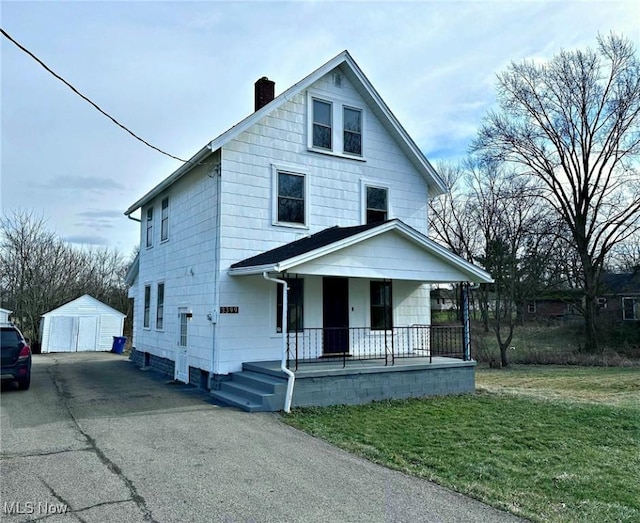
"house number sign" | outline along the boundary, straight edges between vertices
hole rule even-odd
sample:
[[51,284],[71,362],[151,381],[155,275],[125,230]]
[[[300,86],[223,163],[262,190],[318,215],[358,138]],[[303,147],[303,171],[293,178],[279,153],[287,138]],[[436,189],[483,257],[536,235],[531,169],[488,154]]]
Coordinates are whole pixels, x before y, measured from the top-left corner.
[[221,306],[220,309],[220,313],[223,314],[235,314],[239,313],[239,307],[237,306]]

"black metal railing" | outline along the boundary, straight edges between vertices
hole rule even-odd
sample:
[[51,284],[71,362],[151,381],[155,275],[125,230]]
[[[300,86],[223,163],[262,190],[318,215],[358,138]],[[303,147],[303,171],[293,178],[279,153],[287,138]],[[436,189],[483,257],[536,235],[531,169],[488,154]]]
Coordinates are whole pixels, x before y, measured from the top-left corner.
[[404,327],[395,327],[389,330],[373,330],[367,327],[333,328],[306,328],[301,331],[287,333],[288,367],[298,369],[298,363],[342,362],[345,367],[348,361],[359,360],[382,359],[386,365],[394,365],[397,358],[428,358],[431,363],[434,357],[448,357],[464,359],[464,346],[463,325],[448,326],[413,325]]

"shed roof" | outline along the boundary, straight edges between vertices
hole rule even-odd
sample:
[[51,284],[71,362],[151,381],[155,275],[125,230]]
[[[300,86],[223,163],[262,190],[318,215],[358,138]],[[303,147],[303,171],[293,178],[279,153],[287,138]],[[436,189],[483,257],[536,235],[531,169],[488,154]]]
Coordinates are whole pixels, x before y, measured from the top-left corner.
[[86,293],[85,295],[70,301],[42,315],[42,317],[55,316],[62,316],[66,315],[73,316],[78,314],[80,310],[89,311],[99,311],[104,314],[116,314],[125,317],[125,314],[94,298]]

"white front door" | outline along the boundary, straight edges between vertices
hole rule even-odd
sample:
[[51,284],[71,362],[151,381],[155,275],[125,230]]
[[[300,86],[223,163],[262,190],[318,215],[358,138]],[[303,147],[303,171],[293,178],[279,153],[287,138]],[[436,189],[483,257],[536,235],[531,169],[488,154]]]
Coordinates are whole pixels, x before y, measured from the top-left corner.
[[174,380],[180,381],[184,383],[189,383],[188,350],[188,312],[186,308],[179,308],[179,320],[178,343],[175,361]]

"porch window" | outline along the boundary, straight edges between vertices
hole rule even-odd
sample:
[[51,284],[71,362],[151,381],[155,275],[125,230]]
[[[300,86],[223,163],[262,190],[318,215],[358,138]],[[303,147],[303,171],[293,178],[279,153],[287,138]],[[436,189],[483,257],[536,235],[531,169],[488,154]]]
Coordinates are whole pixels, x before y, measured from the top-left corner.
[[150,285],[146,285],[144,291],[144,308],[143,327],[148,329],[150,326],[150,307],[151,289]]
[[165,241],[168,240],[168,232],[169,210],[169,198],[167,197],[162,200],[161,207],[161,241]]
[[386,221],[388,218],[388,192],[387,188],[368,186],[366,188],[366,224]]
[[279,171],[277,181],[278,187],[277,210],[277,221],[282,222],[305,225],[305,178],[304,174],[285,172]]
[[[304,326],[303,313],[304,279],[286,279],[289,289],[288,297],[287,328],[287,332],[302,332]],[[282,333],[283,294],[283,285],[277,284],[276,331]]]
[[370,281],[370,303],[371,325],[371,330],[389,330],[393,328],[392,289],[392,283],[389,279],[384,281]]
[[640,320],[640,298],[630,297],[622,297],[623,311],[623,320],[627,320],[636,321]]
[[147,208],[146,219],[146,247],[149,248],[153,246],[153,207]]
[[156,326],[156,330],[163,330],[164,305],[164,293],[165,283],[158,283],[157,290],[157,303]]

